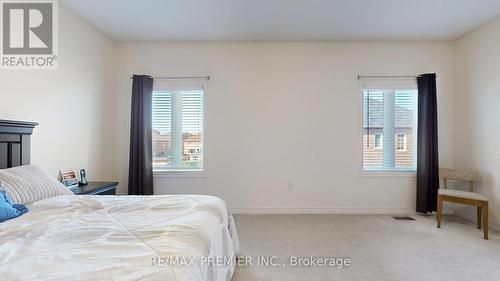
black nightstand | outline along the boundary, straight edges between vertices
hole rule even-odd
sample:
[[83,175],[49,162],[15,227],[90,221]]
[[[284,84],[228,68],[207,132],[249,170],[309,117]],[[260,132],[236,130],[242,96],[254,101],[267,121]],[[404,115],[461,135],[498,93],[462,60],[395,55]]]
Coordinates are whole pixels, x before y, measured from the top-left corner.
[[116,188],[119,183],[117,182],[88,182],[88,184],[86,185],[79,185],[78,187],[74,187],[70,188],[71,191],[77,195],[115,195],[116,193]]

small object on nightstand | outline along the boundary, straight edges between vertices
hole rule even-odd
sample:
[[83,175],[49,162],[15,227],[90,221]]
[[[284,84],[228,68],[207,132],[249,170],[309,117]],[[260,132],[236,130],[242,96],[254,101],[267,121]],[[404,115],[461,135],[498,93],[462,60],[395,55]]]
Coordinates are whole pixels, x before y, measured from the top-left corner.
[[63,185],[69,188],[75,187],[78,185],[78,181],[75,174],[73,170],[69,169],[65,169],[67,170],[60,170],[59,175],[60,180]]
[[119,183],[117,182],[89,182],[85,185],[81,185],[76,187],[69,188],[74,194],[79,195],[115,195],[116,193],[116,189]]
[[81,169],[80,171],[80,175],[81,181],[80,179],[79,185],[87,185],[88,183],[85,169]]

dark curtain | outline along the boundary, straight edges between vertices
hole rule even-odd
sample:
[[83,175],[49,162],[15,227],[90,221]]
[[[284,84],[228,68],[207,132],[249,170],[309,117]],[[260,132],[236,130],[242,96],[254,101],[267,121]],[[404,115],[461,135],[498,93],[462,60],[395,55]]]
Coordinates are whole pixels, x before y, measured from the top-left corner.
[[153,195],[153,190],[152,152],[152,100],[153,78],[146,75],[133,75],[131,111],[130,146],[129,167],[128,195]]
[[418,91],[418,121],[417,154],[417,194],[416,211],[420,213],[426,213],[436,211],[437,199],[439,184],[438,172],[439,168],[438,157],[438,136],[437,103],[436,78],[436,74],[425,74],[417,77]]

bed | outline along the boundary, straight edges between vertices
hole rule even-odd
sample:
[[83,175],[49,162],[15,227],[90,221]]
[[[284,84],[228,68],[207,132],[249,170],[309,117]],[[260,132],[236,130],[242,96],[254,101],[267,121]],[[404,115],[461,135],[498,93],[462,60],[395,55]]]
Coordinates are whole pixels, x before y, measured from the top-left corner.
[[[211,196],[193,195],[126,196],[61,195],[44,199],[28,204],[29,212],[17,218],[0,223],[0,276],[6,280],[192,280],[222,281],[231,280],[238,243],[233,221],[221,199]],[[36,123],[0,121],[0,160],[0,168],[7,168],[29,164],[29,137]]]

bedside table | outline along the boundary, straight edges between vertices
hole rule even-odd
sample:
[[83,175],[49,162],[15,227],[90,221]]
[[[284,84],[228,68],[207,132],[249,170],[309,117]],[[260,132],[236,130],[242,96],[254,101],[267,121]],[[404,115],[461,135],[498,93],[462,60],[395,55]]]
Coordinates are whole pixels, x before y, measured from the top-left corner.
[[116,188],[119,183],[117,182],[88,182],[88,184],[86,185],[81,185],[70,188],[71,191],[77,195],[115,195],[116,193]]

